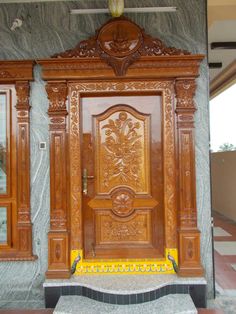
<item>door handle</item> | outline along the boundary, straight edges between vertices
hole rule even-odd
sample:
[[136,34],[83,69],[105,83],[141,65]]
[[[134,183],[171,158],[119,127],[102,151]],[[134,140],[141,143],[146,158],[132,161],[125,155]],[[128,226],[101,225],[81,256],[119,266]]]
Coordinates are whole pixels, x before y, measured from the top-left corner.
[[93,176],[88,176],[88,172],[86,168],[84,168],[83,171],[82,182],[83,190],[83,194],[86,195],[88,194],[88,179],[92,179],[95,177]]

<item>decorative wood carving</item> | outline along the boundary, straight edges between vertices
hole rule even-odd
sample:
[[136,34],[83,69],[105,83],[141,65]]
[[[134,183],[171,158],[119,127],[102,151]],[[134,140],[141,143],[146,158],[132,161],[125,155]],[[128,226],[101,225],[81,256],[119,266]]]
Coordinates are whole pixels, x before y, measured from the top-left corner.
[[[196,84],[193,79],[186,80],[184,79],[180,79],[176,81],[176,88],[177,104],[176,108],[177,118],[178,135],[179,169],[180,169],[179,180],[180,191],[179,198],[179,225],[180,253],[180,262],[179,267],[181,276],[190,275],[203,274],[203,271],[200,260],[200,234],[197,228],[196,190],[195,173],[195,159],[194,136],[194,117],[195,107],[193,98],[195,94]],[[191,266],[189,270],[189,263],[191,263]]]
[[[68,256],[68,220],[67,197],[68,190],[66,177],[67,175],[67,156],[66,152],[67,148],[66,135],[66,120],[67,112],[66,108],[67,88],[66,83],[60,82],[47,83],[46,89],[48,94],[49,104],[48,112],[50,120],[50,199],[50,203],[51,213],[49,239],[49,245],[48,270],[46,274],[47,278],[53,278],[58,276],[58,272],[60,268],[60,276],[65,278],[70,276]],[[65,250],[63,254],[61,252]]]
[[191,230],[180,230],[179,233],[179,244],[180,248],[179,263],[179,275],[182,276],[202,276],[204,272],[200,262],[200,233],[197,229],[193,229]]
[[32,254],[32,227],[30,213],[30,134],[29,127],[30,123],[29,114],[30,110],[29,99],[29,83],[33,78],[33,61],[0,61],[0,84],[7,84],[9,88],[11,103],[7,105],[12,109],[10,114],[11,118],[9,137],[10,148],[9,152],[11,161],[10,177],[9,175],[10,192],[8,196],[1,195],[0,201],[6,202],[10,209],[11,225],[9,229],[11,233],[11,239],[10,246],[5,250],[1,247],[0,254],[0,260],[35,260],[37,257]]
[[17,103],[16,105],[17,117],[17,177],[18,195],[17,200],[18,222],[17,226],[19,234],[18,233],[19,241],[19,253],[26,254],[30,256],[32,253],[32,230],[30,216],[30,177],[29,173],[30,165],[30,146],[29,139],[30,135],[29,126],[29,114],[30,110],[29,99],[29,83],[26,81],[22,81],[20,82],[16,82],[15,89],[16,87]]
[[101,243],[106,244],[104,243],[110,244],[111,242],[124,243],[131,243],[135,244],[136,241],[149,242],[151,224],[150,223],[150,218],[148,214],[144,213],[140,213],[131,219],[127,221],[121,221],[112,219],[109,215],[102,214],[98,214],[98,219],[95,221],[98,221],[101,232],[101,237],[98,236],[98,245]]
[[120,189],[116,191],[113,191],[112,196],[112,209],[113,213],[120,217],[125,217],[131,215],[134,210],[133,203],[134,205],[134,193],[130,190],[126,188],[127,189]]
[[[70,131],[70,160],[71,204],[71,216],[75,217],[71,222],[71,245],[74,249],[79,247],[82,248],[83,243],[81,226],[82,224],[82,217],[81,206],[82,202],[80,194],[81,188],[81,151],[79,139],[81,138],[79,121],[80,103],[81,94],[91,94],[92,95],[96,92],[104,92],[109,93],[118,92],[146,92],[161,93],[163,97],[163,117],[164,121],[163,128],[163,134],[165,143],[164,158],[164,176],[166,176],[164,185],[165,205],[165,213],[166,247],[176,247],[177,245],[176,197],[175,156],[175,146],[174,117],[174,108],[173,104],[174,98],[174,86],[172,81],[121,81],[101,81],[97,82],[82,82],[74,83],[69,85],[70,105]],[[155,206],[155,203],[150,207]]]
[[137,112],[128,106],[120,105],[111,108],[103,115],[94,118],[94,123],[96,126],[96,150],[95,154],[97,162],[97,179],[98,177],[97,186],[98,193],[107,193],[118,184],[129,186],[131,188],[136,192],[141,193],[148,193],[150,188],[149,185],[150,169],[148,168],[150,158],[149,153],[149,148],[148,135],[150,134],[149,123],[149,116],[145,118]]
[[111,19],[96,32],[96,36],[89,39],[78,44],[75,48],[59,54],[54,55],[55,58],[90,58],[99,57],[112,67],[117,76],[124,76],[129,66],[139,59],[142,56],[154,56],[189,55],[190,53],[184,50],[178,49],[171,47],[166,47],[164,43],[161,40],[153,38],[145,33],[145,31],[132,21],[124,17],[119,17],[121,18]]
[[[185,51],[166,47],[159,39],[155,39],[145,33],[139,26],[124,18],[111,20],[99,29],[94,37],[80,43],[73,49],[57,55],[53,59],[39,61],[43,68],[43,78],[49,81],[60,80],[56,85],[69,81],[69,122],[68,126],[69,138],[69,171],[70,192],[71,236],[71,248],[75,250],[83,249],[82,202],[81,161],[82,157],[80,139],[82,138],[80,121],[81,101],[82,96],[106,95],[157,94],[162,96],[163,105],[162,118],[162,139],[163,147],[156,146],[156,154],[162,153],[164,179],[163,186],[164,212],[165,248],[179,248],[179,257],[180,275],[195,276],[202,275],[203,271],[200,262],[200,234],[197,228],[196,194],[195,186],[194,135],[193,128],[195,107],[193,100],[196,86],[195,79],[198,75],[199,65],[204,56],[192,55]],[[95,224],[101,224],[101,219],[110,218],[106,210],[112,206],[116,209],[109,214],[116,217],[118,225],[123,220],[131,221],[136,213],[132,211],[139,199],[134,197],[126,191],[116,195],[115,190],[109,200],[104,200],[99,197],[90,201],[89,205],[93,210],[96,217]],[[65,115],[50,115],[51,122],[50,131],[65,132]],[[57,230],[63,229],[67,235],[68,216],[55,211],[54,222],[58,216],[63,225],[51,226]],[[102,130],[107,138],[115,136],[107,120],[106,125]],[[54,112],[55,105],[65,113],[65,101],[60,106],[57,99],[50,106]],[[51,266],[54,271],[57,267],[55,252],[54,248]],[[106,236],[99,234],[101,245],[104,239],[109,242],[109,231]],[[146,198],[142,206],[149,203],[155,203],[154,199]],[[59,146],[64,144],[63,136],[57,139]],[[116,227],[110,225],[111,221],[107,221],[107,231]],[[176,93],[176,117],[174,112],[175,106],[174,98]],[[137,122],[133,114],[131,118],[133,123]],[[119,117],[110,117],[115,122]],[[131,234],[132,227],[127,227]],[[139,137],[138,127],[135,131]],[[177,232],[179,228],[178,239],[177,245]],[[56,238],[53,234],[48,237]],[[120,76],[119,80],[114,76]],[[60,98],[66,99],[65,95]],[[157,204],[152,204],[149,208]]]
[[0,61],[0,83],[5,84],[11,84],[11,83],[15,84],[16,81],[31,81],[33,78],[33,63],[32,61],[22,60],[24,61],[19,60],[17,61]]
[[48,270],[46,274],[47,278],[67,278],[70,276],[69,267],[69,255],[68,257],[69,251],[69,241],[67,232],[50,232],[48,236],[49,261]]
[[[54,82],[54,83],[47,84],[46,89],[48,95],[49,101],[49,107],[48,112],[52,114],[53,112],[57,113],[56,112],[66,111],[66,105],[67,91],[67,87],[65,83],[58,82]],[[63,122],[64,121],[62,117],[59,117],[59,123]],[[53,123],[58,123],[58,119],[56,122],[54,116],[52,119],[54,120]]]

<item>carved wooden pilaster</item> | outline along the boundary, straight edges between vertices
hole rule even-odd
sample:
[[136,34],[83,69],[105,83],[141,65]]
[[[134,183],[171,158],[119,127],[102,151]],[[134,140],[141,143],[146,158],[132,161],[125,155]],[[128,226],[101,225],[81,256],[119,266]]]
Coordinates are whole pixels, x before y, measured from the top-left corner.
[[197,227],[196,189],[195,170],[195,154],[194,131],[194,113],[196,111],[193,98],[195,94],[196,84],[194,79],[180,79],[176,81],[176,87],[177,105],[176,109],[177,119],[178,145],[179,180],[179,276],[199,276],[203,275],[203,269],[200,260],[200,233]]
[[17,113],[17,135],[16,139],[17,149],[17,214],[18,247],[18,255],[28,257],[32,256],[32,226],[30,216],[30,152],[29,154],[30,147],[29,138],[30,140],[29,119],[30,108],[29,101],[29,85],[28,81],[18,81],[15,85],[17,97],[16,111]]
[[67,93],[67,85],[63,82],[49,82],[46,87],[49,101],[49,107],[48,112],[50,120],[50,126],[49,130],[50,134],[50,231],[48,235],[49,246],[48,257],[48,270],[46,274],[47,278],[66,278],[70,277],[69,260],[69,245],[68,226],[69,222],[67,204],[67,196],[68,190],[66,177],[67,173],[66,169],[67,161],[66,117],[67,117],[66,103]]

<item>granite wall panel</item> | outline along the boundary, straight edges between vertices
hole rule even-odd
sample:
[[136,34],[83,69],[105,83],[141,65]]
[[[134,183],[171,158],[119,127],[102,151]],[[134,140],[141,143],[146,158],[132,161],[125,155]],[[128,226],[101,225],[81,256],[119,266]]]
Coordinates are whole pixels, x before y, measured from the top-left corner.
[[[48,120],[47,112],[48,102],[44,87],[45,83],[41,78],[39,66],[35,66],[35,82],[31,83],[31,202],[33,229],[34,254],[38,255],[38,260],[34,262],[0,262],[0,307],[38,307],[43,306],[43,295],[42,284],[44,280],[44,274],[47,268],[47,234],[49,227],[49,179]],[[69,14],[70,9],[86,7],[105,7],[107,2],[103,0],[89,0],[87,1],[69,1],[37,3],[0,4],[0,59],[6,60],[19,59],[33,59],[48,58],[55,53],[74,47],[78,42],[93,35],[96,29],[109,19],[109,15],[86,15],[82,16]],[[168,13],[136,14],[128,14],[130,18],[143,27],[150,34],[163,40],[167,45],[189,50],[193,53],[201,53],[206,54],[207,43],[206,32],[206,0],[190,0],[186,1],[178,0],[129,0],[125,1],[126,6],[178,6],[177,12]],[[212,297],[213,287],[212,252],[210,217],[209,143],[208,100],[208,75],[207,60],[201,64],[200,75],[195,99],[198,110],[196,114],[196,160],[198,221],[201,232],[201,246],[202,262],[206,271],[206,276],[208,283],[208,295]],[[20,18],[24,21],[22,27],[13,31],[9,30],[15,18]],[[48,148],[44,151],[39,150],[39,141],[46,142]]]

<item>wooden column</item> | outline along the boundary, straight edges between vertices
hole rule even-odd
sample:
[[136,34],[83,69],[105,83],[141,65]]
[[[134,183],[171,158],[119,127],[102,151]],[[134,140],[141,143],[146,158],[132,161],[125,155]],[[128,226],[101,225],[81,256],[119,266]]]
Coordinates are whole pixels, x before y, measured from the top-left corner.
[[203,269],[200,260],[200,233],[197,227],[196,191],[195,168],[195,154],[194,131],[194,119],[195,107],[193,99],[195,94],[196,84],[194,79],[180,79],[176,81],[177,109],[176,107],[177,121],[178,145],[179,180],[179,276],[203,276]]
[[17,97],[16,111],[17,113],[17,130],[16,134],[17,156],[17,223],[18,241],[17,256],[21,257],[32,258],[32,227],[30,215],[30,148],[29,137],[30,139],[29,120],[29,114],[30,110],[29,99],[29,81],[17,81],[15,85]]
[[70,278],[69,253],[69,245],[68,224],[69,226],[67,199],[68,187],[67,173],[66,169],[67,165],[67,157],[68,153],[67,149],[66,126],[67,111],[66,109],[67,87],[66,82],[49,82],[46,87],[49,101],[49,108],[48,112],[50,120],[50,191],[50,231],[48,235],[48,270],[46,274],[47,278]]

